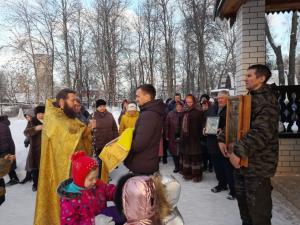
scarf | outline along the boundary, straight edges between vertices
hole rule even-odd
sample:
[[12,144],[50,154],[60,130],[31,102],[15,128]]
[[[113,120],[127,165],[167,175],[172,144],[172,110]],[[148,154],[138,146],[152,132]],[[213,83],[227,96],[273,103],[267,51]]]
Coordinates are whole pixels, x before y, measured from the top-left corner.
[[190,111],[195,107],[190,107],[192,108],[187,108],[185,111],[184,115],[183,116],[182,125],[182,129],[183,135],[188,136],[189,134],[190,118],[190,114],[189,116]]

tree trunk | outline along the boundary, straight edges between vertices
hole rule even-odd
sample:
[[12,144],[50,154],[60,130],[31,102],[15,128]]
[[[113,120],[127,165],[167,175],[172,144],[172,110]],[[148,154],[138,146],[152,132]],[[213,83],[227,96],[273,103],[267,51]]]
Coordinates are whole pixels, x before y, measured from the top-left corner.
[[298,17],[297,12],[293,12],[291,28],[290,41],[289,60],[289,66],[288,81],[288,85],[295,85],[295,69],[296,57],[297,39],[298,20]]
[[266,32],[267,38],[276,56],[276,62],[278,71],[279,81],[279,85],[285,85],[284,68],[284,64],[282,55],[281,46],[276,46],[274,41],[270,32],[269,26],[267,20],[266,21]]

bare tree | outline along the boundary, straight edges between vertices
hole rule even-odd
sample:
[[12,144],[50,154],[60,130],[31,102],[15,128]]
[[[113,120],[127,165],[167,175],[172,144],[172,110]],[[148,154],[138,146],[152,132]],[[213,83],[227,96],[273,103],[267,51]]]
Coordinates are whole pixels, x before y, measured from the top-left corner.
[[288,79],[288,83],[289,85],[293,85],[295,84],[296,72],[296,64],[295,66],[296,60],[296,56],[297,40],[297,36],[298,30],[297,32],[298,26],[298,20],[299,16],[298,16],[297,12],[293,12],[291,24],[290,42],[289,57],[289,68]]
[[266,19],[266,34],[268,41],[270,44],[275,54],[276,58],[276,62],[278,71],[279,79],[279,83],[280,85],[284,85],[285,84],[284,71],[284,65],[281,48],[281,45],[276,45],[270,31],[269,25]]
[[161,26],[161,30],[164,42],[164,51],[165,69],[167,88],[167,95],[169,96],[173,96],[174,92],[174,82],[175,74],[174,76],[175,70],[174,72],[175,54],[175,50],[174,46],[175,42],[175,30],[173,16],[174,18],[174,8],[171,4],[169,0],[158,0],[160,18]]

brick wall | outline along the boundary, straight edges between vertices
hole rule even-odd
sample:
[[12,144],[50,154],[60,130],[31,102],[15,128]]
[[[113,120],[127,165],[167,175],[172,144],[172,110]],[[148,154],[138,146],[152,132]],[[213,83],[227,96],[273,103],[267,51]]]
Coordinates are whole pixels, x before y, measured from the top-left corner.
[[248,0],[239,10],[237,16],[236,24],[237,28],[237,42],[236,46],[237,58],[237,72],[235,80],[236,94],[244,94],[246,91],[244,81],[247,69],[250,65],[259,63],[261,64],[265,64],[266,41],[265,30],[265,0]]
[[277,172],[278,175],[282,174],[291,173],[299,173],[300,175],[300,140],[299,138],[297,139],[280,139],[279,157],[279,161],[278,165]]

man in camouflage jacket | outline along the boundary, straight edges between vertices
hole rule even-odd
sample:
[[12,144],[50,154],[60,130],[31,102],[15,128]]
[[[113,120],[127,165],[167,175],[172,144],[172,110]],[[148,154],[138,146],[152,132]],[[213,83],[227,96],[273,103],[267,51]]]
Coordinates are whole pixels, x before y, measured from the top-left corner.
[[[236,143],[231,145],[228,150],[225,144],[224,132],[218,137],[220,149],[223,154],[228,157],[235,168],[235,177],[236,195],[240,211],[241,218],[244,225],[271,225],[272,209],[272,201],[271,197],[272,187],[270,178],[274,176],[277,167],[279,146],[278,135],[278,127],[279,109],[277,99],[270,86],[266,84],[267,80],[271,77],[271,72],[265,65],[253,65],[247,69],[246,86],[252,98],[251,103],[251,122],[249,132],[245,135]],[[248,168],[240,167],[240,160],[248,158],[249,163]]]

